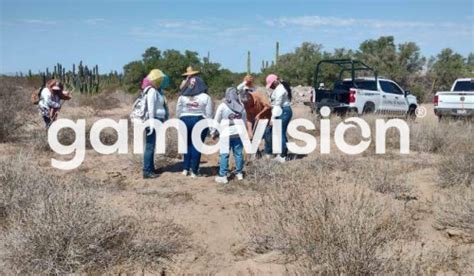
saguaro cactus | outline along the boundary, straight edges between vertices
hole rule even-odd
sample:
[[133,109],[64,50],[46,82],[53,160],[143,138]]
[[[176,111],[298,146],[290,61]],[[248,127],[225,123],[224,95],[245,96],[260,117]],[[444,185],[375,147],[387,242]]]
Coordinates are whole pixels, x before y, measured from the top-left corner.
[[248,51],[247,56],[247,74],[251,74],[251,53],[252,52]]
[[275,64],[279,63],[278,62],[279,56],[279,43],[277,40],[276,45],[276,49]]

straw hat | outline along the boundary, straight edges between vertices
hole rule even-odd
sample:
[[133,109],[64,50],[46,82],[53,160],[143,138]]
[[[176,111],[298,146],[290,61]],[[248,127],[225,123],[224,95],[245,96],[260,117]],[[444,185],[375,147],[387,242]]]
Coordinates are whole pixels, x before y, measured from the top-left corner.
[[199,73],[200,73],[200,71],[194,70],[192,66],[188,66],[185,73],[181,75],[184,76],[188,76],[195,75]]

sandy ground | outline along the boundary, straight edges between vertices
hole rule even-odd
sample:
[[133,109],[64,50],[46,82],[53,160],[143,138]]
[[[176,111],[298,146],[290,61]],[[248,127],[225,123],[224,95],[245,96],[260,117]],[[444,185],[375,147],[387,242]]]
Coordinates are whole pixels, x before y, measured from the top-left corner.
[[[151,218],[171,218],[191,231],[193,243],[192,249],[176,258],[175,263],[169,270],[177,274],[247,275],[282,275],[292,264],[285,264],[283,258],[274,252],[263,255],[258,255],[246,249],[246,235],[240,220],[246,205],[253,195],[251,191],[246,190],[232,181],[228,187],[220,186],[213,181],[217,168],[218,155],[204,156],[201,166],[204,176],[194,179],[181,175],[180,159],[167,166],[160,165],[161,176],[157,179],[143,180],[141,176],[141,157],[128,154],[100,155],[88,149],[83,166],[73,171],[82,173],[91,178],[110,183],[116,183],[119,189],[108,194],[104,200],[122,214]],[[423,241],[433,245],[454,243],[442,232],[432,228],[433,219],[428,211],[423,212],[423,206],[428,206],[433,199],[435,169],[429,165],[434,157],[427,154],[423,156],[418,153],[413,153],[396,161],[407,162],[414,160],[425,159],[428,165],[411,170],[407,176],[414,181],[419,198],[419,212],[417,220],[417,228]],[[90,118],[90,110],[77,107],[69,107],[65,105],[61,118],[85,116],[93,120],[103,117],[118,119],[128,115],[130,107],[126,106],[107,111],[94,118]],[[68,173],[51,168],[49,158],[58,156],[52,153],[37,161],[39,165],[58,174]],[[294,118],[311,116],[307,107],[300,105],[294,107]],[[426,120],[435,120],[432,109],[427,104],[427,117],[418,120],[422,123]],[[18,149],[11,146],[1,145],[4,154],[15,154]]]

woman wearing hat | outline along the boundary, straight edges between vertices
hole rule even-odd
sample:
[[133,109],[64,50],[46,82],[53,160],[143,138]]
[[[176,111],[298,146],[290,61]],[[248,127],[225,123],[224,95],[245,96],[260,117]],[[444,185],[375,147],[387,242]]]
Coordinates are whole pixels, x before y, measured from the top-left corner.
[[49,128],[50,126],[57,118],[58,113],[61,107],[61,100],[69,100],[71,97],[69,91],[64,91],[64,86],[59,80],[53,79],[46,83],[45,87],[41,90],[38,104],[40,112],[45,123],[46,128]]
[[[223,120],[228,120],[229,124],[220,134],[220,138],[229,138],[229,152],[220,154],[220,164],[219,173],[215,180],[217,183],[228,184],[228,177],[227,179],[229,156],[230,150],[232,150],[234,157],[236,169],[235,174],[238,180],[243,180],[243,173],[242,173],[244,164],[243,153],[243,144],[239,134],[240,133],[245,133],[246,112],[244,107],[240,101],[236,88],[232,87],[226,90],[224,101],[218,106],[214,120],[219,124]],[[217,130],[213,129],[210,135],[215,139]],[[235,120],[243,120],[241,125],[236,124]]]
[[[201,154],[199,150],[195,148],[194,144],[192,142],[192,131],[195,125],[201,120],[207,118],[212,118],[212,102],[211,98],[207,93],[208,88],[204,81],[200,77],[196,76],[196,72],[188,70],[191,75],[187,75],[187,79],[181,90],[181,95],[178,99],[176,109],[176,116],[182,120],[185,123],[187,131],[188,149],[186,154],[184,154],[183,167],[183,175],[187,175],[190,174],[192,178],[198,177]],[[207,135],[207,131],[203,131],[201,134],[201,139],[203,142]]]
[[273,90],[271,96],[270,96],[272,108],[271,122],[276,119],[281,120],[282,126],[281,140],[282,144],[282,153],[276,156],[275,160],[282,163],[286,161],[287,152],[287,148],[286,143],[288,142],[287,135],[287,131],[288,125],[292,117],[291,98],[291,91],[288,91],[283,84],[275,74],[269,74],[266,79],[266,88]]
[[197,70],[194,70],[192,66],[188,66],[185,73],[182,74],[183,78],[184,77],[186,78],[181,82],[180,87],[181,90],[184,89],[185,86],[188,82],[193,76],[196,76],[201,72]]
[[[169,77],[160,70],[155,69],[150,71],[146,78],[143,80],[141,88],[146,94],[146,102],[147,110],[146,119],[150,119],[153,118],[163,122],[169,118],[169,114],[163,89],[169,86]],[[144,155],[143,176],[146,179],[159,177],[154,173],[154,157],[156,138],[156,133],[153,127],[151,126],[145,129],[146,133],[146,142]]]

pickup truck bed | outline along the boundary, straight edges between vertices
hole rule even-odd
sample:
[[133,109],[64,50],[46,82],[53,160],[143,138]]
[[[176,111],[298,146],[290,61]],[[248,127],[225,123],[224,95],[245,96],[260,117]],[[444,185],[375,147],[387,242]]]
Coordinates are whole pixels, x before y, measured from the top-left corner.
[[440,118],[445,117],[470,117],[474,116],[474,91],[473,87],[474,79],[458,79],[454,84],[450,92],[440,92],[436,93],[433,101],[435,106],[434,109],[435,114]]

